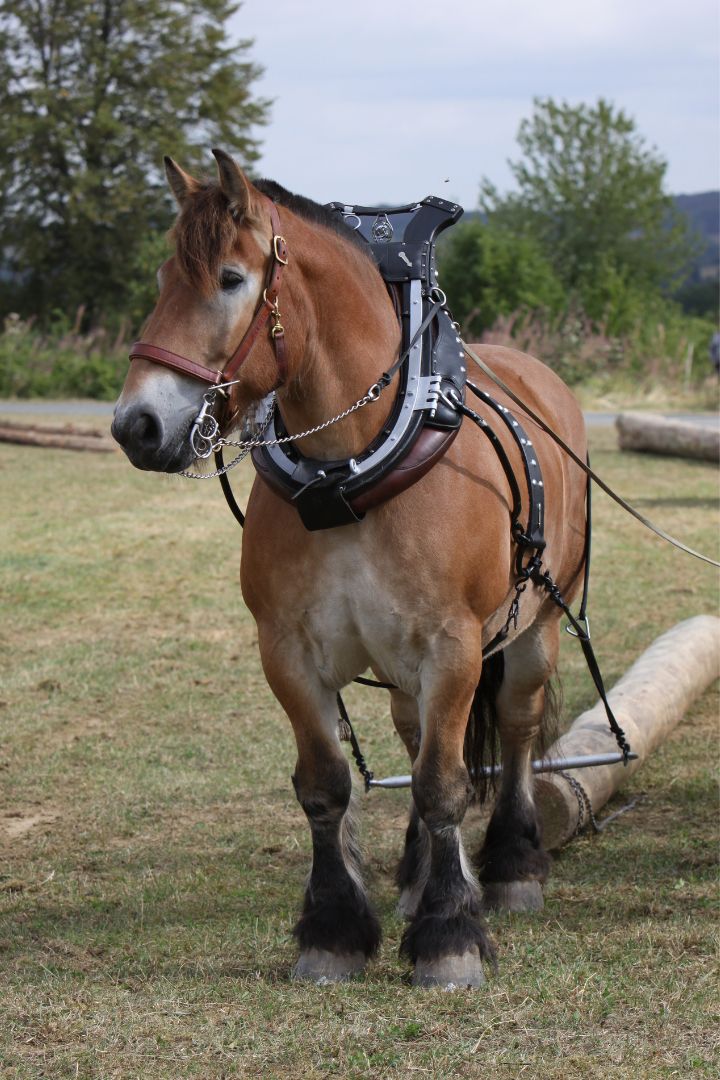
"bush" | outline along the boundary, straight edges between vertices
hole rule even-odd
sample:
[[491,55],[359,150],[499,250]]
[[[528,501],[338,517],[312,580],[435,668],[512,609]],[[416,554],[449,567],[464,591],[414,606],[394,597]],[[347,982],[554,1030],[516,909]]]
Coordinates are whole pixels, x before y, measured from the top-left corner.
[[24,398],[62,398],[75,397],[111,400],[119,395],[128,366],[128,349],[123,326],[113,335],[102,325],[85,334],[79,331],[84,312],[80,308],[72,328],[62,315],[56,315],[47,331],[35,327],[33,319],[23,320],[16,314],[7,316],[0,338],[0,396]]
[[612,324],[598,325],[577,309],[552,317],[521,310],[497,320],[492,328],[483,335],[482,342],[508,346],[534,355],[549,365],[571,386],[592,381],[600,388],[626,383],[643,392],[657,385],[684,387],[700,385],[711,371],[708,356],[714,325],[710,320],[686,316],[675,304],[658,301],[655,305],[649,304],[627,332],[621,335],[612,333]]

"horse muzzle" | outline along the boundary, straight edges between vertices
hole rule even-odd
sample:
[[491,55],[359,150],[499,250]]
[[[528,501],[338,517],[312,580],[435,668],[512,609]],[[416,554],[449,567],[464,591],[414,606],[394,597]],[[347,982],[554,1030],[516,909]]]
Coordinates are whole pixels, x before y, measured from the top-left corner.
[[189,438],[191,428],[196,415],[196,409],[185,411],[180,417],[174,416],[172,425],[168,424],[156,410],[148,405],[133,404],[126,407],[117,406],[111,427],[111,434],[123,449],[132,464],[141,470],[171,473],[176,473],[188,468],[192,463],[195,457]]

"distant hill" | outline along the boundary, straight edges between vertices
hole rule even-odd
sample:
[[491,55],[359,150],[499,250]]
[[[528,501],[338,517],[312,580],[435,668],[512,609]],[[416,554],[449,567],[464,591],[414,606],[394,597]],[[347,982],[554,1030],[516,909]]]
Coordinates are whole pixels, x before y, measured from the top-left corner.
[[692,229],[697,233],[704,243],[704,248],[696,260],[691,277],[695,281],[699,281],[717,279],[720,274],[720,191],[710,191],[694,194],[673,196],[678,210],[685,214],[689,220]]
[[[696,268],[705,270],[698,278],[719,277],[718,269],[720,262],[720,191],[714,190],[695,194],[679,194],[672,197],[679,211],[686,215],[693,231],[697,233],[704,242],[703,252],[697,259]],[[484,215],[478,210],[466,210],[462,221],[482,220]]]

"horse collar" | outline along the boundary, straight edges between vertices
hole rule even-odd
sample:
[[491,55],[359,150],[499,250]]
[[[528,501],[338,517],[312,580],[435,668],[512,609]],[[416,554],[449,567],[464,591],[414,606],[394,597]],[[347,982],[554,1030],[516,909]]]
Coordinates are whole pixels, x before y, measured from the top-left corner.
[[281,497],[296,507],[307,530],[314,531],[359,522],[368,510],[399,493],[421,478],[449,448],[463,419],[453,401],[463,401],[466,371],[460,336],[445,306],[445,297],[438,288],[434,246],[437,234],[457,221],[463,212],[459,206],[431,196],[419,203],[392,209],[364,208],[332,202],[328,207],[365,239],[392,296],[400,322],[402,338],[400,359],[378,382],[386,387],[397,370],[400,376],[394,407],[382,431],[362,453],[346,460],[330,461],[303,456],[292,443],[277,445],[276,439],[287,434],[277,414],[268,416],[267,443],[252,450],[252,459],[259,476]]

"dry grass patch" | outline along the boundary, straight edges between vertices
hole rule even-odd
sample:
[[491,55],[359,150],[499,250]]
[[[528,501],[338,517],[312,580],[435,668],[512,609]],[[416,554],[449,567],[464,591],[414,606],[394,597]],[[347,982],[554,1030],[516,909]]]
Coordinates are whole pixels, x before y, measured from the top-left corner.
[[[290,936],[308,863],[309,841],[289,780],[294,758],[290,729],[262,679],[253,625],[225,569],[242,542],[217,488],[136,473],[120,458],[1,446],[0,483],[5,508],[0,576],[4,607],[0,701],[0,931],[0,1074],[4,1077],[447,1077],[654,1077],[718,1074],[716,981],[717,698],[708,693],[609,809],[645,792],[637,808],[598,837],[582,836],[559,855],[540,916],[492,917],[501,971],[482,993],[449,995],[412,990],[396,954],[402,927],[394,913],[393,871],[405,827],[406,792],[376,792],[360,799],[371,886],[386,930],[380,957],[357,985],[323,988],[292,985],[287,976],[295,953]],[[718,608],[715,574],[661,544],[598,497],[591,611],[598,654],[610,684],[656,635],[681,618]],[[600,473],[670,531],[704,550],[717,548],[716,475],[703,464],[617,454],[611,431],[593,433],[593,463]],[[407,762],[389,723],[385,694],[353,687],[346,696],[369,762],[377,774],[407,772]],[[564,645],[562,668],[567,720],[592,703],[594,691],[570,637]],[[471,850],[480,843],[484,814],[473,808],[466,827]]]

